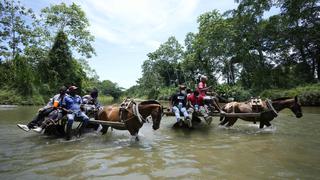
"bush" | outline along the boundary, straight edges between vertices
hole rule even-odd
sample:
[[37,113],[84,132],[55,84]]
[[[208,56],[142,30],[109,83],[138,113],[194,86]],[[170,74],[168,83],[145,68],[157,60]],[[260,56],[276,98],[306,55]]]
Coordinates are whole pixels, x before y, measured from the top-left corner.
[[169,100],[169,99],[173,94],[177,92],[177,87],[163,87],[165,88],[161,88],[159,91],[159,94],[157,99],[160,100]]
[[316,83],[318,84],[313,84],[302,86],[301,86],[287,90],[281,89],[272,89],[263,91],[260,95],[261,95],[261,97],[273,99],[283,97],[291,97],[298,96],[300,101],[302,105],[307,106],[319,106],[320,104],[320,83]]
[[246,90],[242,87],[238,85],[230,86],[232,85],[222,84],[220,85],[218,85],[214,88],[216,93],[226,99],[230,98],[234,98],[235,101],[244,101],[248,100],[251,96],[253,96],[250,91]]
[[22,97],[14,90],[9,89],[5,88],[6,89],[0,89],[0,104],[10,104],[10,105],[12,104],[17,105],[15,104],[20,104],[21,100],[22,102]]
[[98,99],[99,103],[102,105],[112,104],[114,100],[114,98],[110,96],[100,95],[99,94]]

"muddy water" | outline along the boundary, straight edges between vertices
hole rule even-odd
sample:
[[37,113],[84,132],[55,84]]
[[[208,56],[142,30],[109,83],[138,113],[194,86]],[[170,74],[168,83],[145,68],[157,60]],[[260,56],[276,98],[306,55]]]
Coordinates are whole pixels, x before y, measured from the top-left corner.
[[84,135],[84,137],[72,142],[67,142],[62,139],[51,138],[31,132],[25,132],[17,128],[16,123],[27,123],[32,117],[38,107],[20,107],[16,108],[0,108],[0,179],[107,179],[170,179],[174,178],[183,179],[320,179],[320,108],[304,108],[304,117],[298,120],[288,111],[283,111],[277,119],[272,122],[273,127],[261,130],[255,125],[239,120],[234,127],[230,129],[219,128],[217,125],[219,120],[215,118],[211,126],[203,125],[194,130],[174,130],[170,127],[174,124],[174,117],[163,117],[160,129],[156,131],[152,130],[151,124],[145,124],[141,130],[139,142],[134,141],[126,131],[109,131],[106,135],[102,136],[93,132]]

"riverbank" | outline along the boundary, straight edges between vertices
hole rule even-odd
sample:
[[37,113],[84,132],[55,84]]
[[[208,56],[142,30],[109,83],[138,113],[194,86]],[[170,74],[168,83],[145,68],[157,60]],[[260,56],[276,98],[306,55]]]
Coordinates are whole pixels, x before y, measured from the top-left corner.
[[[291,89],[271,89],[265,90],[259,93],[253,93],[249,90],[246,90],[239,86],[232,86],[220,85],[215,88],[216,92],[226,99],[231,97],[235,99],[235,101],[244,101],[249,99],[253,96],[259,96],[263,98],[267,98],[272,99],[283,97],[291,97],[298,96],[300,101],[303,106],[320,106],[320,83],[299,86]],[[49,99],[49,97],[44,97],[39,94],[35,94],[31,96],[22,96],[14,90],[0,89],[0,104],[5,105],[44,105]],[[166,100],[176,91],[176,87],[168,88],[167,87],[162,90],[161,89],[157,99],[160,100]],[[112,104],[114,101],[113,97],[109,96],[100,95],[99,100],[101,104]],[[138,94],[130,94],[130,97],[137,99],[148,99],[144,96],[140,97]],[[118,99],[121,101],[122,98]]]
[[[50,97],[51,96],[45,96],[38,94],[34,94],[30,96],[23,96],[14,90],[2,89],[0,89],[0,106],[8,106],[27,105],[44,105],[49,101]],[[111,104],[113,101],[114,103],[114,98],[110,96],[100,95],[98,98],[99,101],[102,105],[107,104]]]

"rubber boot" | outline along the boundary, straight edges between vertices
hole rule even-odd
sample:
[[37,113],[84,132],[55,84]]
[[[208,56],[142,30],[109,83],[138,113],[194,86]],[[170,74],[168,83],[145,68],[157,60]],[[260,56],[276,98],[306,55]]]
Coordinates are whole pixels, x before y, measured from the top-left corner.
[[72,124],[67,124],[66,133],[66,140],[70,140],[71,138],[71,136]]

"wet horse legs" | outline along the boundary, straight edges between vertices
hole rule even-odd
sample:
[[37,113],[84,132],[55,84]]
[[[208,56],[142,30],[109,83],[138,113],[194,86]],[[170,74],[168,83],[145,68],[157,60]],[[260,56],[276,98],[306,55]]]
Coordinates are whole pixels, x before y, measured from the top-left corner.
[[106,134],[108,130],[109,126],[104,125],[101,127],[103,127],[101,131],[103,136],[105,134]]

